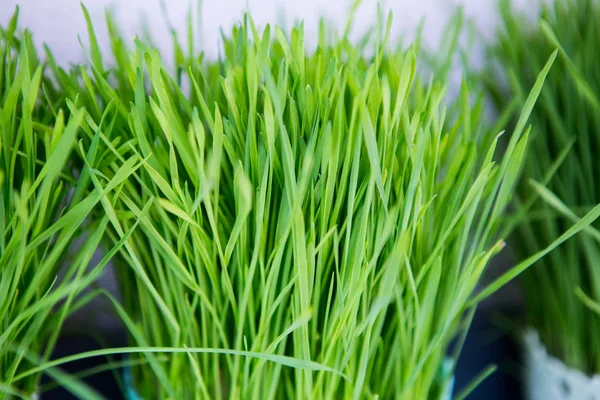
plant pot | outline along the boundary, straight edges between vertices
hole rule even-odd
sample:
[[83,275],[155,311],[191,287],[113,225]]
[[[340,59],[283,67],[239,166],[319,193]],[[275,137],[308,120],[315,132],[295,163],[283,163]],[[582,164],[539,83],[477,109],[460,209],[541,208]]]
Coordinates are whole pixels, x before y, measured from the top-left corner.
[[454,361],[449,358],[445,358],[442,363],[439,374],[438,378],[440,386],[440,392],[439,400],[451,400],[453,392],[455,382],[454,371]]
[[135,387],[133,380],[133,375],[132,368],[129,366],[124,367],[122,373],[125,390],[124,396],[126,400],[142,400],[138,393]]
[[589,376],[579,370],[569,367],[557,358],[549,354],[539,338],[538,332],[529,328],[523,335],[524,357],[525,368],[524,373],[524,384],[526,399],[531,400],[600,400],[600,375]]

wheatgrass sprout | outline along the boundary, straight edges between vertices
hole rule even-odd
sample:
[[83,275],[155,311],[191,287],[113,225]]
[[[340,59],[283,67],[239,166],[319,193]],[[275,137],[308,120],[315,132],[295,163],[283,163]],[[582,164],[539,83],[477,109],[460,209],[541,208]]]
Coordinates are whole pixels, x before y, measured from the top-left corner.
[[[130,52],[109,18],[114,67],[105,66],[90,23],[89,66],[66,73],[55,67],[57,79],[86,109],[86,124],[102,122],[97,176],[113,177],[120,161],[138,156],[144,163],[105,204],[105,212],[112,216],[109,237],[115,243],[138,219],[141,223],[121,249],[117,267],[124,303],[114,303],[129,332],[133,347],[119,352],[145,352],[149,363],[133,367],[133,388],[141,398],[299,399],[368,398],[426,399],[443,397],[450,388],[453,369],[445,359],[455,360],[476,304],[598,216],[596,208],[540,253],[531,257],[473,297],[488,261],[504,247],[497,235],[519,171],[529,135],[526,122],[555,56],[543,67],[503,156],[496,154],[497,132],[482,131],[482,98],[472,105],[466,83],[452,120],[445,118],[446,81],[423,80],[417,70],[418,46],[402,49],[390,43],[391,16],[357,47],[345,36],[337,37],[322,23],[316,52],[306,53],[302,23],[288,33],[273,25],[257,30],[249,15],[224,38],[222,56],[216,63],[194,53],[191,33],[187,52],[175,41],[174,74],[166,68],[159,53],[138,39]],[[156,357],[161,352],[169,353],[166,362]],[[453,355],[449,344],[459,339]],[[374,50],[366,57],[364,45]]]
[[[118,251],[116,246],[92,271],[88,270],[91,258],[105,234],[108,218],[86,222],[86,216],[98,205],[106,193],[115,188],[134,171],[131,163],[115,174],[110,183],[101,190],[90,190],[91,185],[86,184],[85,173],[75,176],[72,160],[79,138],[80,126],[85,116],[84,109],[74,107],[68,116],[45,96],[45,90],[50,87],[44,76],[44,66],[40,64],[29,34],[17,35],[17,12],[5,29],[0,30],[0,298],[0,398],[30,398],[37,394],[42,371],[32,374],[26,373],[50,357],[65,318],[73,311],[82,307],[94,297],[94,291],[79,296],[99,275],[110,256]],[[93,398],[94,393],[80,383],[55,369],[48,369],[47,374],[76,394]],[[77,251],[70,248],[83,231],[87,237],[79,241]]]
[[[541,25],[533,25],[515,11],[509,1],[502,2],[503,31],[491,55],[508,73],[511,96],[503,94],[506,90],[495,82],[489,82],[488,86],[499,108],[507,107],[509,98],[515,98],[522,103],[526,92],[535,79],[537,71],[554,49],[560,47],[562,61],[556,63],[549,75],[538,105],[532,115],[533,132],[516,198],[522,210],[513,243],[517,255],[531,254],[551,242],[575,219],[600,202],[600,156],[600,72],[595,55],[600,45],[600,4],[596,1],[571,1],[555,0],[541,12]],[[522,282],[526,297],[528,323],[539,332],[541,340],[552,354],[560,358],[568,365],[589,373],[600,373],[600,318],[579,299],[588,296],[596,302],[600,301],[600,236],[596,224],[582,235],[551,254],[523,276]],[[548,186],[544,190],[531,179]],[[580,296],[575,295],[578,287]]]

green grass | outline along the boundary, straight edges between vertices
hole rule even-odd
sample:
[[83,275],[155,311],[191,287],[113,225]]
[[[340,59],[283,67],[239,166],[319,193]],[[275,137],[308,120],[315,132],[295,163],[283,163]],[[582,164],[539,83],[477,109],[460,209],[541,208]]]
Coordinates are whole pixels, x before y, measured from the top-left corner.
[[[97,351],[53,361],[43,360],[12,377],[22,381],[76,359],[109,354],[143,353],[145,361],[131,360],[135,388],[142,398],[186,399],[371,398],[423,399],[440,397],[447,387],[476,305],[564,241],[586,227],[600,215],[597,206],[548,245],[478,292],[478,287],[489,260],[505,246],[500,233],[531,132],[525,125],[556,55],[543,63],[504,153],[495,149],[508,112],[493,130],[484,129],[482,95],[463,84],[460,95],[447,106],[446,74],[457,43],[452,34],[431,80],[421,73],[423,53],[418,42],[407,48],[395,45],[389,35],[392,19],[379,19],[374,29],[355,45],[348,38],[351,22],[342,36],[321,23],[316,52],[306,53],[302,24],[285,33],[277,25],[258,29],[248,15],[224,37],[220,60],[206,60],[195,49],[191,27],[185,51],[174,34],[173,69],[167,69],[160,53],[138,39],[131,46],[119,36],[116,24],[108,17],[113,63],[100,53],[86,9],[89,36],[89,65],[64,70],[58,67],[47,49],[48,103],[62,106],[70,120],[76,117],[80,133],[75,198],[89,196],[102,206],[92,210],[92,220],[107,228],[103,244],[120,252],[115,259],[123,302],[109,296],[129,332],[132,347]],[[460,398],[494,370],[492,366],[476,377]],[[81,398],[96,398],[94,394],[71,385]]]
[[[110,253],[92,270],[87,270],[91,259],[104,235],[108,222],[107,218],[86,222],[86,218],[107,192],[112,191],[118,183],[115,179],[105,187],[90,191],[82,176],[78,176],[72,160],[80,137],[80,128],[85,114],[83,109],[75,108],[66,116],[63,110],[48,99],[47,93],[53,88],[44,75],[44,67],[39,61],[28,31],[21,35],[16,32],[18,12],[5,29],[0,30],[0,342],[0,398],[28,398],[37,391],[41,373],[36,373],[20,379],[19,374],[49,359],[64,321],[73,311],[82,307],[94,297],[94,291],[81,296],[83,290],[97,278],[110,257]],[[48,375],[76,392],[82,386],[59,371],[49,370]],[[74,247],[75,242],[85,232],[85,237]],[[124,170],[123,180],[132,172]]]
[[[176,353],[162,363],[149,351],[147,364],[134,368],[135,385],[142,398],[372,398],[436,398],[449,382],[441,371],[444,358],[456,359],[475,304],[599,216],[597,208],[541,253],[531,257],[472,298],[489,260],[505,246],[497,235],[520,168],[529,135],[526,122],[554,58],[550,59],[534,86],[507,150],[496,164],[498,131],[483,131],[481,95],[473,105],[466,83],[447,120],[445,81],[423,80],[417,70],[418,44],[406,49],[392,45],[389,35],[391,17],[357,46],[322,25],[316,52],[306,55],[302,24],[287,34],[274,25],[258,30],[248,15],[223,41],[223,55],[218,62],[204,60],[202,55],[184,51],[175,37],[174,73],[164,66],[160,53],[138,40],[130,51],[108,18],[115,66],[104,65],[90,26],[89,68],[56,73],[87,107],[89,130],[98,125],[106,150],[94,166],[109,178],[114,172],[113,161],[131,157],[143,159],[143,167],[122,187],[118,199],[104,202],[114,241],[138,218],[141,224],[124,246],[118,267],[124,303],[116,306],[138,351],[190,348],[186,354]],[[451,342],[459,337],[455,355],[448,354]],[[374,49],[372,56],[364,56],[366,47]],[[299,364],[285,364],[286,356]],[[85,85],[74,87],[77,77]]]
[[[502,3],[503,30],[491,52],[493,58],[507,72],[510,93],[495,80],[489,82],[488,88],[499,108],[505,108],[511,99],[522,102],[539,69],[553,50],[560,46],[560,61],[556,63],[549,75],[538,105],[532,115],[533,129],[522,178],[517,190],[517,205],[522,206],[524,221],[517,229],[512,244],[518,255],[531,254],[547,244],[575,219],[600,202],[600,167],[598,153],[600,149],[600,72],[595,55],[600,44],[600,7],[597,1],[572,1],[554,0],[551,5],[544,7],[540,17],[543,21],[540,26],[533,25],[515,11],[507,0]],[[600,343],[597,336],[600,326],[600,318],[579,299],[584,294],[596,302],[600,301],[600,256],[598,223],[575,240],[570,242],[547,257],[523,276],[522,282],[526,297],[528,322],[539,331],[541,339],[551,353],[569,365],[588,373],[600,373]],[[547,185],[547,190],[529,183],[533,179]],[[581,295],[576,297],[577,287]]]

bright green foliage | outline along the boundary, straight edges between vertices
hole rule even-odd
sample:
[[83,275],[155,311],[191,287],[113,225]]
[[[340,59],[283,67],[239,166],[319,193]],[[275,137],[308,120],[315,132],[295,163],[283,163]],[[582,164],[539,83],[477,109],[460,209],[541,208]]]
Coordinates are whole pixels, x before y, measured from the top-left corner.
[[[37,389],[41,373],[19,376],[23,371],[49,358],[63,322],[70,312],[83,306],[93,298],[93,292],[81,297],[77,296],[97,278],[110,257],[110,253],[90,272],[87,267],[105,233],[108,218],[84,224],[85,219],[107,192],[115,188],[119,182],[114,181],[104,189],[89,191],[84,177],[76,173],[72,160],[79,139],[80,127],[85,114],[83,109],[73,108],[68,118],[58,105],[49,101],[46,93],[54,88],[43,76],[43,65],[39,63],[29,34],[15,35],[18,14],[16,12],[7,28],[0,31],[0,399],[13,397],[29,398]],[[76,393],[92,393],[59,371],[49,370],[50,376],[63,383]],[[84,230],[87,238],[78,241],[77,250],[71,246]],[[123,179],[132,172],[128,170]]]
[[[375,49],[372,57],[343,37],[333,39],[322,25],[316,52],[306,55],[302,24],[287,35],[276,26],[257,31],[249,16],[223,40],[224,54],[216,64],[184,52],[175,40],[175,75],[168,73],[158,53],[139,41],[129,53],[109,18],[116,67],[104,66],[94,39],[89,50],[93,68],[79,72],[84,85],[76,90],[92,121],[103,119],[102,142],[108,145],[100,172],[109,178],[114,172],[111,161],[138,155],[145,163],[118,195],[121,200],[106,202],[105,210],[111,218],[114,241],[139,217],[141,225],[125,245],[119,270],[124,306],[116,306],[137,346],[196,348],[187,354],[172,354],[166,364],[147,353],[149,364],[135,369],[136,388],[143,398],[366,398],[373,397],[414,399],[438,397],[447,381],[440,371],[450,342],[469,325],[467,309],[477,303],[471,297],[490,258],[504,246],[495,236],[519,170],[528,136],[524,126],[552,60],[542,72],[499,166],[494,161],[497,135],[481,132],[482,101],[471,105],[466,84],[453,121],[445,120],[445,82],[424,82],[417,72],[418,45],[405,50],[392,48],[389,41],[390,17],[385,34],[379,29],[363,42]],[[257,358],[197,352],[203,348],[292,356],[300,362],[317,362],[344,375],[308,366],[292,369]],[[596,210],[552,247],[598,216]],[[481,295],[486,297],[500,286],[500,280]],[[140,216],[140,209],[149,204],[148,216]],[[515,275],[534,261],[534,257],[520,266]]]
[[[592,0],[574,1],[556,0],[553,5],[543,8],[541,26],[532,25],[514,10],[509,1],[503,2],[501,7],[504,29],[493,51],[493,56],[508,73],[511,95],[506,95],[497,80],[489,82],[489,88],[499,108],[507,107],[508,97],[515,97],[517,104],[522,102],[537,73],[553,50],[560,46],[562,60],[556,63],[540,96],[539,104],[532,114],[533,129],[522,179],[518,187],[518,204],[522,206],[524,220],[517,229],[513,243],[518,255],[531,254],[553,240],[575,219],[600,202],[600,69],[597,62],[597,52],[600,45],[600,3]],[[522,277],[527,301],[529,323],[538,330],[543,341],[551,353],[559,357],[569,365],[590,373],[600,373],[600,318],[582,303],[575,293],[577,287],[597,302],[600,301],[600,232],[590,227],[585,234],[554,252]],[[547,184],[548,189],[529,184],[531,179]]]
[[[83,106],[84,177],[99,190],[114,181],[124,183],[102,199],[101,219],[110,219],[109,243],[123,244],[117,267],[124,303],[114,302],[135,347],[86,354],[143,352],[148,362],[133,368],[135,387],[142,398],[198,399],[361,398],[437,399],[449,383],[443,361],[448,355],[455,361],[476,303],[600,216],[600,208],[595,208],[555,241],[472,298],[489,259],[503,248],[503,240],[496,237],[520,169],[529,134],[526,122],[555,56],[542,69],[505,153],[496,164],[497,132],[482,131],[483,102],[478,96],[473,104],[466,84],[448,119],[444,104],[446,85],[435,78],[425,82],[417,71],[418,43],[406,50],[390,45],[391,16],[385,28],[382,23],[357,46],[321,27],[316,52],[306,54],[302,24],[288,34],[271,25],[259,31],[248,17],[223,40],[223,58],[212,63],[175,43],[175,73],[169,73],[157,51],[138,40],[131,52],[108,19],[115,67],[105,66],[89,23],[91,66],[64,71],[48,60],[59,89],[49,97],[66,102],[74,117]],[[32,368],[24,376],[85,355],[81,355]],[[455,355],[449,355],[449,344],[458,338]],[[494,370],[487,370],[475,382]]]

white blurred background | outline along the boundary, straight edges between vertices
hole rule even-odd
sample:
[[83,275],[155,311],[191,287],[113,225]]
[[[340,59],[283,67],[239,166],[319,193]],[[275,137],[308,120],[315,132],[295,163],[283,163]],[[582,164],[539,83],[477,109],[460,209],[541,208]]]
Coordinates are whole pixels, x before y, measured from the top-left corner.
[[[109,48],[104,20],[105,10],[111,10],[119,23],[124,34],[132,38],[137,34],[141,34],[144,22],[161,50],[168,51],[171,47],[171,37],[169,33],[169,24],[184,36],[188,12],[191,8],[202,38],[202,49],[210,56],[218,55],[219,39],[219,29],[227,29],[240,19],[245,11],[250,11],[257,25],[263,26],[267,23],[283,22],[288,26],[299,20],[304,20],[307,40],[315,37],[319,20],[321,16],[343,29],[350,8],[354,0],[204,0],[198,13],[198,0],[162,0],[165,7],[161,7],[161,0],[84,0],[95,26],[102,49],[108,52]],[[78,40],[78,35],[87,44],[86,28],[79,0],[0,0],[0,23],[5,24],[13,13],[16,5],[20,7],[20,26],[33,31],[35,40],[48,44],[61,64],[84,61],[84,54]],[[392,10],[394,17],[393,33],[411,35],[424,17],[425,21],[424,37],[427,44],[435,46],[456,6],[463,6],[466,16],[474,22],[484,38],[492,37],[496,28],[497,14],[497,0],[384,0],[379,2],[384,11]],[[375,23],[377,0],[362,0],[356,17],[355,26],[358,33]],[[538,0],[512,0],[521,8],[532,10]]]

